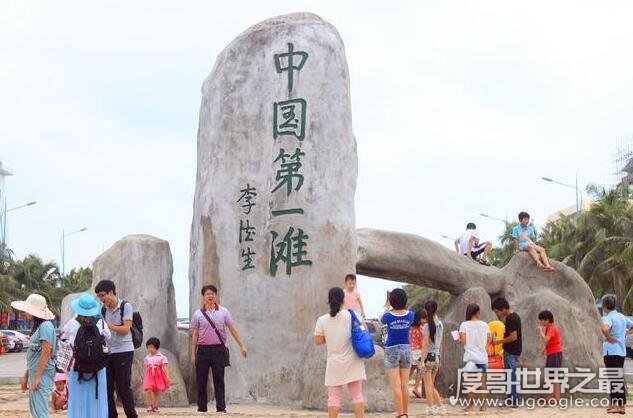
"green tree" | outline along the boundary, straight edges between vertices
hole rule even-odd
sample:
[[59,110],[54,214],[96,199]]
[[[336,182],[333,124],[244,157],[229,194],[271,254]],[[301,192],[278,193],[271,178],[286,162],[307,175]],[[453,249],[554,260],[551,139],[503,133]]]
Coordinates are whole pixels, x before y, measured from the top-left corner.
[[503,233],[498,238],[501,244],[501,247],[494,247],[490,254],[490,261],[492,265],[500,268],[506,265],[510,260],[514,254],[514,245],[512,235],[512,229],[519,223],[515,221],[516,222],[506,222]]
[[407,295],[408,303],[409,307],[420,304],[424,304],[427,300],[435,300],[438,306],[438,312],[442,313],[454,299],[454,296],[447,292],[430,288],[408,284],[402,286]]
[[64,279],[64,288],[70,293],[74,293],[83,292],[89,290],[92,282],[92,270],[88,267],[79,267],[81,268],[71,270]]
[[562,218],[554,222],[550,222],[543,228],[542,243],[548,250],[550,257],[577,269],[585,279],[595,295],[601,295],[608,292],[617,295],[619,308],[630,311],[633,306],[633,209],[627,187],[618,187],[607,191],[602,187],[591,185],[586,189],[596,201],[587,212]]
[[32,254],[28,255],[21,260],[14,260],[12,252],[7,248],[3,248],[6,254],[10,254],[11,258],[5,257],[0,268],[0,310],[9,310],[11,301],[22,300],[32,293],[38,293],[45,297],[50,308],[55,314],[60,315],[62,299],[69,293],[87,290],[90,286],[92,278],[92,272],[90,268],[72,269],[70,273],[62,280],[58,265],[53,262],[45,262],[39,257]]

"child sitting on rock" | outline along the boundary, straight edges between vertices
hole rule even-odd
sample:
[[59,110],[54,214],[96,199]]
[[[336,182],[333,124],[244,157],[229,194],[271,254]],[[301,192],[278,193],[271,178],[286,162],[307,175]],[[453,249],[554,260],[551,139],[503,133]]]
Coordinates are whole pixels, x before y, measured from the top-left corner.
[[550,265],[546,252],[544,248],[535,244],[536,236],[536,231],[534,226],[530,225],[530,215],[526,212],[520,212],[518,216],[519,220],[519,224],[514,227],[512,231],[512,235],[514,243],[515,252],[524,251],[528,252],[535,261],[538,267],[542,269],[546,272],[552,272],[556,270]]

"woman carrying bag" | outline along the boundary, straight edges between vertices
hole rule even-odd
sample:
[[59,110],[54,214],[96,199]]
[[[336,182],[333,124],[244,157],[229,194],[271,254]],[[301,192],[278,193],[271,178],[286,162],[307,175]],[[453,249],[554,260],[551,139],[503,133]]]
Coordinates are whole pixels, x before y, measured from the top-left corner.
[[362,394],[362,380],[366,379],[364,361],[356,354],[352,345],[352,317],[349,311],[341,309],[344,301],[344,291],[338,287],[329,289],[328,300],[330,312],[318,318],[316,323],[314,340],[316,345],[327,345],[327,360],[325,378],[325,385],[328,391],[328,414],[329,418],[337,417],[340,409],[341,397],[343,385],[347,385],[350,395],[355,418],[362,418],[364,414],[364,402]]
[[21,380],[22,391],[28,391],[29,397],[29,407],[31,416],[38,418],[49,418],[49,403],[54,385],[55,365],[53,358],[56,345],[56,339],[54,326],[51,321],[56,317],[47,307],[46,299],[38,294],[30,294],[25,301],[15,301],[10,304],[14,309],[24,312],[28,320],[33,322],[30,344],[26,354],[27,364],[27,369]]

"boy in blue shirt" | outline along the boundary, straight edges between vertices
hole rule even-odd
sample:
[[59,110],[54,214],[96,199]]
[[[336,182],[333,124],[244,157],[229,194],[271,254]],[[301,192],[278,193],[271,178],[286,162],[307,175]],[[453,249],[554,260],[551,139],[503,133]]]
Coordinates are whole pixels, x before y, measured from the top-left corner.
[[556,270],[550,265],[546,252],[544,248],[535,244],[536,238],[536,230],[530,223],[530,215],[526,212],[520,212],[518,216],[519,220],[519,225],[515,226],[512,231],[512,235],[515,249],[515,253],[522,251],[527,251],[535,261],[538,267],[542,269],[546,272],[552,272]]

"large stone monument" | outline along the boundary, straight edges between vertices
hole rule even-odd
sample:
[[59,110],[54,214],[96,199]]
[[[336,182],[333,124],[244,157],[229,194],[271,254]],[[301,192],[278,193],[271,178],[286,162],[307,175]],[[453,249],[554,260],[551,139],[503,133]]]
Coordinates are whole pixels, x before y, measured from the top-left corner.
[[[100,280],[109,279],[115,283],[118,297],[131,303],[135,311],[139,312],[143,318],[144,338],[157,337],[161,342],[161,351],[168,357],[171,386],[162,397],[162,405],[177,406],[185,406],[189,405],[186,385],[181,374],[178,359],[178,349],[174,289],[172,280],[173,264],[169,245],[167,241],[148,235],[128,235],[120,240],[94,260],[92,290]],[[147,354],[144,346],[136,351],[132,374],[132,385],[137,405],[144,405],[145,399],[142,386],[142,377],[144,373],[143,357]]]
[[144,333],[145,339],[153,336],[159,338],[162,349],[166,349],[174,353],[178,352],[176,329],[176,312],[174,290],[172,279],[173,269],[173,263],[169,245],[167,241],[148,235],[128,235],[117,242],[93,261],[93,280],[91,288],[92,290],[100,280],[107,279],[112,280],[115,284],[119,298],[130,301],[134,309],[140,313],[143,319]]
[[307,379],[323,382],[323,375],[303,372],[302,365],[317,316],[327,312],[327,289],[342,284],[346,273],[354,272],[356,260],[354,199],[357,171],[356,144],[352,133],[349,78],[343,43],[336,29],[317,15],[298,13],[270,19],[251,27],[230,43],[218,56],[213,71],[203,84],[198,136],[198,163],[190,248],[190,312],[201,306],[200,288],[207,283],[219,287],[219,302],[230,310],[249,348],[250,356],[244,361],[233,341],[228,344],[233,351],[231,368],[227,370],[227,401],[253,401],[291,404],[300,402],[303,382]]

